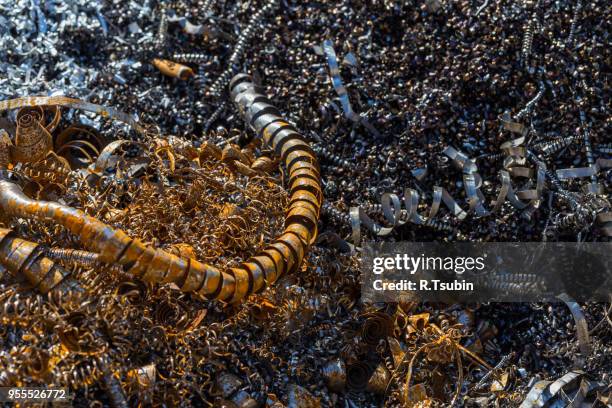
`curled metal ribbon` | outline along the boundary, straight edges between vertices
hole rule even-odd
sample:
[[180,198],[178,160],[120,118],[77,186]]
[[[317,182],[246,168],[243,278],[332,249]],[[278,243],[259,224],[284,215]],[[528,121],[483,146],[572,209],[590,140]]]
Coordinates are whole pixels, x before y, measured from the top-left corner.
[[113,108],[92,103],[77,99],[61,96],[53,96],[49,97],[41,96],[36,96],[32,97],[25,97],[0,101],[0,111],[11,110],[19,108],[37,106],[60,106],[93,112],[105,117],[121,121],[129,125],[137,132],[144,134],[145,130],[138,122],[137,118],[132,117],[126,113]]
[[11,156],[14,161],[29,163],[40,161],[53,149],[53,141],[52,137],[44,123],[45,113],[40,106],[20,109],[17,115],[17,128],[15,138],[15,145],[11,152]]
[[563,301],[570,310],[575,321],[579,346],[581,353],[581,364],[583,366],[591,351],[589,332],[586,318],[579,304],[567,294],[563,293],[557,297]]
[[389,235],[396,228],[410,222],[421,225],[427,225],[437,229],[451,231],[451,227],[443,223],[433,220],[439,209],[442,201],[454,216],[461,220],[465,218],[467,214],[450,195],[445,189],[435,186],[432,205],[427,216],[424,216],[417,213],[417,209],[419,201],[419,195],[417,191],[409,188],[404,189],[403,199],[406,210],[401,210],[401,200],[396,194],[386,193],[381,197],[381,207],[385,218],[391,226],[386,228],[377,223],[368,216],[362,208],[353,206],[350,210],[350,218],[352,230],[352,240],[357,246],[361,241],[361,225],[363,225],[377,236],[382,237]]
[[479,188],[482,183],[482,179],[478,173],[477,167],[474,161],[470,160],[465,154],[449,146],[442,153],[446,155],[463,171],[463,183],[467,198],[470,210],[475,212],[479,218],[488,214],[487,210],[483,206],[484,197]]
[[405,188],[403,199],[406,210],[402,210],[400,198],[396,194],[386,193],[381,197],[381,207],[384,217],[390,226],[382,226],[370,218],[361,207],[352,207],[349,214],[352,232],[351,238],[354,244],[358,246],[361,241],[361,229],[362,225],[378,237],[388,236],[396,228],[410,222],[420,225],[426,225],[438,230],[451,231],[455,230],[449,225],[433,218],[437,215],[442,202],[449,209],[451,214],[460,221],[464,220],[469,213],[473,213],[479,218],[499,211],[507,199],[516,209],[537,208],[543,192],[546,173],[546,169],[543,163],[538,163],[536,170],[536,181],[535,188],[515,191],[511,182],[511,172],[516,176],[530,176],[533,171],[523,167],[519,167],[530,171],[516,171],[517,167],[512,167],[515,163],[525,164],[525,149],[522,145],[525,138],[521,137],[502,144],[502,149],[508,160],[505,164],[505,168],[499,171],[501,186],[490,213],[484,206],[485,197],[480,190],[482,179],[478,173],[478,169],[474,161],[461,152],[449,146],[443,151],[463,173],[463,181],[469,207],[466,212],[445,189],[438,186],[434,186],[432,204],[427,216],[418,214],[419,195],[417,191],[409,188]]
[[262,7],[255,12],[251,17],[246,27],[241,32],[236,43],[236,45],[228,61],[229,66],[226,68],[210,87],[210,92],[215,96],[220,96],[223,89],[234,75],[238,72],[237,66],[240,59],[246,50],[249,43],[260,27],[263,19],[278,8],[277,0],[270,0]]
[[345,116],[353,122],[360,123],[378,138],[381,134],[368,122],[366,118],[356,113],[353,109],[350,102],[346,88],[343,83],[341,77],[337,57],[331,40],[325,40],[323,43],[323,49],[326,56],[330,72],[332,85],[340,100]]
[[44,252],[38,244],[19,238],[9,229],[0,228],[0,263],[5,266],[10,273],[17,278],[23,278],[30,284],[41,292],[46,293],[62,283],[69,276],[69,272],[46,257]]

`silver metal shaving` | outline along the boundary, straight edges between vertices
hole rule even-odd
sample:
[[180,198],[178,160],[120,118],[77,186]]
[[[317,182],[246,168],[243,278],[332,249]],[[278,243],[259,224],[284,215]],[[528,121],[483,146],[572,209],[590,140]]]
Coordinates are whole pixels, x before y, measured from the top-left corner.
[[50,1],[13,1],[1,0],[0,5],[0,98],[5,98],[30,95],[50,95],[63,94],[83,98],[91,93],[90,84],[99,74],[99,69],[82,64],[79,60],[79,55],[72,55],[63,51],[68,47],[64,34],[78,30],[83,30],[97,36],[104,36],[108,31],[108,26],[102,11],[102,2],[97,0],[90,1],[86,0]]

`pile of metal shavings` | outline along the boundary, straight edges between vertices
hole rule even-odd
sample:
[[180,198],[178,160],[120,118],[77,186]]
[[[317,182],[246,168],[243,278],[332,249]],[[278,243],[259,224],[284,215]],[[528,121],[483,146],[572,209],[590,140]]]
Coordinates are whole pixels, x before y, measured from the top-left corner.
[[[325,199],[319,238],[301,269],[239,305],[225,305],[179,291],[175,284],[151,285],[135,279],[120,268],[103,266],[65,230],[36,221],[0,220],[19,237],[43,246],[47,255],[67,268],[81,288],[42,295],[16,282],[3,268],[0,278],[0,386],[66,386],[79,406],[355,407],[446,406],[610,406],[612,402],[612,305],[595,303],[450,305],[402,303],[370,306],[359,301],[359,252],[350,252],[359,239],[473,241],[610,240],[611,141],[609,135],[609,9],[604,1],[445,1],[441,0],[319,3],[280,1],[38,1],[0,2],[0,98],[61,94],[129,112],[147,126],[144,136],[97,115],[64,109],[54,137],[55,157],[10,168],[30,196],[66,203],[173,254],[231,267],[261,249],[282,227],[287,198],[283,173],[252,177],[237,173],[229,162],[200,153],[227,146],[251,160],[272,154],[259,145],[226,95],[227,83],[234,73],[249,71],[319,154]],[[0,118],[0,127],[14,137],[15,112]]]
[[[154,246],[165,248],[179,255],[226,267],[237,263],[258,251],[282,230],[288,195],[280,185],[277,176],[263,174],[255,177],[242,176],[233,171],[230,164],[205,154],[198,155],[198,151],[190,145],[175,137],[165,138],[147,136],[137,142],[122,140],[108,144],[95,164],[95,169],[105,169],[101,174],[93,175],[86,173],[74,175],[65,185],[55,184],[49,187],[40,182],[30,188],[42,199],[61,199],[71,206],[85,209],[87,213]],[[57,245],[57,231],[49,231],[40,221],[30,221],[27,227],[40,233],[44,243]],[[68,240],[69,233],[61,237]]]
[[[41,94],[68,94],[74,97],[87,97],[91,91],[89,87],[99,74],[100,57],[94,49],[102,47],[109,28],[102,12],[103,4],[99,1],[72,0],[67,1],[4,1],[0,2],[0,92],[3,98]],[[96,40],[90,41],[97,36],[101,41]]]

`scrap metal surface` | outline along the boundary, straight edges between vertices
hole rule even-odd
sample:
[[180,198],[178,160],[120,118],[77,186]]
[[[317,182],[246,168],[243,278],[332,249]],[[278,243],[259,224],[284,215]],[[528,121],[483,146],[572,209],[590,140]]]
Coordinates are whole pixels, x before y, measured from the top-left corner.
[[[612,234],[609,84],[609,8],[605,1],[372,1],[300,2],[296,1],[0,0],[0,375],[0,387],[59,386],[69,388],[74,406],[315,407],[516,407],[609,406],[612,400],[612,302],[578,304],[569,297],[558,303],[449,305],[408,302],[365,304],[360,299],[360,244],[366,240],[515,241],[609,241]],[[520,290],[538,277],[526,274],[504,283]]]

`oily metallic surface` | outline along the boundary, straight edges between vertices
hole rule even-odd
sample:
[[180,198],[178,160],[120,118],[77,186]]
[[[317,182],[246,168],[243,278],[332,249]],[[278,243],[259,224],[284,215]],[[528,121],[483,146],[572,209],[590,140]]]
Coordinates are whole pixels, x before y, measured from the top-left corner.
[[266,275],[266,279],[270,284],[274,283],[278,279],[287,272],[287,260],[279,250],[270,248],[266,248],[262,255],[268,258],[272,261],[273,268],[268,267]]
[[287,155],[286,162],[288,163],[288,167],[290,170],[297,164],[295,163],[304,162],[312,164],[316,166],[317,170],[319,170],[318,162],[316,158],[316,154],[311,153],[300,150],[296,150],[291,152]]
[[289,131],[293,131],[293,126],[286,122],[282,120],[275,120],[268,123],[264,123],[260,129],[259,129],[262,133],[262,137],[265,143],[270,145],[274,148],[277,148],[273,140],[279,132],[284,130]]
[[252,286],[251,290],[253,293],[257,293],[261,291],[266,286],[265,277],[265,272],[254,259],[250,262],[242,264],[242,265],[250,276],[249,277]]
[[261,129],[258,133],[258,134],[261,138],[263,131],[263,130],[266,126],[282,119],[283,118],[279,115],[271,114],[263,114],[258,116],[252,124],[253,128],[257,129]]
[[276,107],[269,103],[261,101],[263,102],[257,102],[247,105],[245,113],[245,119],[248,123],[253,124],[260,116],[267,115],[275,115],[280,116],[280,113]]
[[305,190],[301,190],[292,195],[290,203],[290,205],[299,201],[304,201],[311,204],[312,206],[313,207],[320,210],[319,205],[318,207],[319,202],[317,196],[314,194],[310,192]]
[[[320,170],[316,163],[311,162],[308,158],[308,156],[298,156],[297,158],[290,153],[285,160],[289,163],[288,166],[289,174],[292,175],[296,171],[303,169],[310,169],[312,173],[316,174],[317,177],[320,178]],[[301,149],[300,152],[304,152]]]
[[253,292],[254,288],[253,282],[249,273],[245,269],[237,268],[231,268],[230,272],[234,278],[235,282],[235,289],[233,294],[231,298],[225,299],[230,303],[234,303],[238,302],[242,300],[249,294]]
[[[285,274],[291,273],[295,271],[297,266],[297,256],[289,245],[281,241],[275,241],[266,248],[266,252],[272,256],[276,258],[277,266],[278,270],[282,270],[281,274],[277,278],[277,279],[281,277]],[[282,266],[280,268],[278,265],[279,262]]]
[[296,267],[300,266],[305,254],[305,246],[304,241],[300,239],[298,235],[291,232],[286,232],[281,236],[277,240],[289,247],[292,251],[292,255],[295,259]]
[[300,177],[293,180],[289,187],[292,195],[296,194],[300,191],[307,191],[315,195],[320,206],[323,200],[323,195],[321,189],[320,183],[315,179],[308,177]]
[[302,167],[297,169],[293,168],[289,173],[289,184],[292,185],[294,181],[300,178],[307,178],[311,179],[316,182],[321,178],[315,168],[311,167]]
[[[283,128],[276,132],[275,132],[270,140],[270,143],[274,148],[277,154],[282,157],[283,160],[286,160],[286,154],[288,153],[285,149],[285,145],[291,147],[297,144],[304,146],[300,142],[302,141],[301,136],[297,131],[290,128]],[[303,147],[299,150],[307,151],[307,147]],[[282,155],[284,151],[285,155]]]

